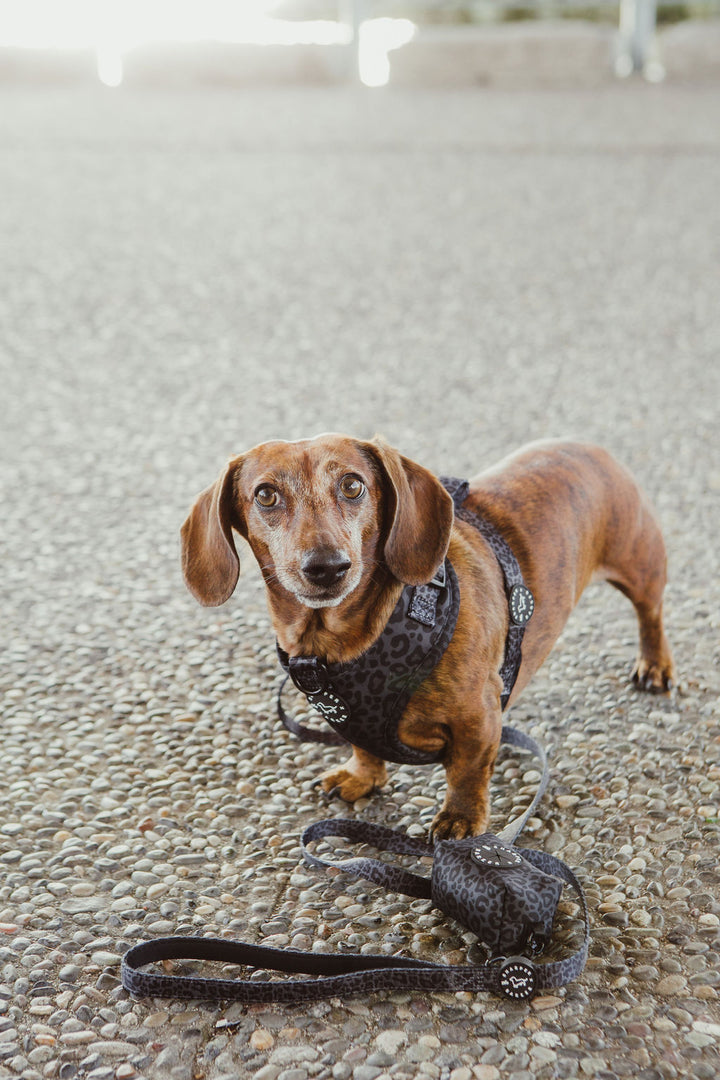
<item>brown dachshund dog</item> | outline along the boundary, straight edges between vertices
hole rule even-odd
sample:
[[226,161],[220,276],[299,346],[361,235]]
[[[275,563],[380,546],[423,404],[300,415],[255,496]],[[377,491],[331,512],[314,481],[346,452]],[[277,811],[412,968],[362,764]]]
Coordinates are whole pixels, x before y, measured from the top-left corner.
[[[351,661],[379,637],[405,585],[427,583],[447,554],[458,576],[461,599],[455,634],[437,666],[415,692],[401,718],[398,734],[407,746],[442,755],[447,781],[446,798],[431,827],[435,838],[460,838],[482,832],[489,822],[488,789],[501,735],[501,668],[510,616],[501,568],[486,540],[472,525],[454,519],[452,499],[434,475],[379,440],[367,441],[326,434],[310,440],[268,442],[230,460],[219,479],[199,496],[182,528],[184,577],[191,592],[204,605],[221,605],[233,593],[240,569],[232,530],[246,538],[264,575],[271,618],[279,644],[291,656],[319,656],[328,662]],[[593,579],[606,579],[632,600],[639,620],[639,655],[633,677],[641,689],[662,692],[672,687],[673,661],[661,619],[667,560],[662,536],[649,504],[628,472],[604,450],[588,444],[550,441],[531,444],[471,480],[466,506],[492,523],[510,545],[535,600],[535,611],[524,636],[522,662],[509,703],[515,700],[547,656],[586,585]],[[385,761],[356,747],[348,762],[322,776],[322,786],[352,802],[386,781]]]

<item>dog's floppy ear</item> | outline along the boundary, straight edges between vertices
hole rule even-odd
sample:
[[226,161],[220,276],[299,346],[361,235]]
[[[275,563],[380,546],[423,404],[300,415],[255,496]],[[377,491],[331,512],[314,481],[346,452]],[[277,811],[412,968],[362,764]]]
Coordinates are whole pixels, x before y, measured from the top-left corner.
[[417,585],[429,582],[446,555],[454,516],[452,499],[440,482],[430,471],[403,456],[380,439],[376,438],[368,444],[384,475],[387,499],[387,533],[384,549],[384,560],[395,577],[405,584]]
[[199,602],[206,606],[216,606],[225,602],[233,592],[239,576],[239,561],[232,533],[233,527],[244,534],[244,524],[238,519],[234,503],[234,486],[236,475],[242,461],[242,456],[230,460],[217,481],[199,495],[181,529],[183,574],[188,588]]

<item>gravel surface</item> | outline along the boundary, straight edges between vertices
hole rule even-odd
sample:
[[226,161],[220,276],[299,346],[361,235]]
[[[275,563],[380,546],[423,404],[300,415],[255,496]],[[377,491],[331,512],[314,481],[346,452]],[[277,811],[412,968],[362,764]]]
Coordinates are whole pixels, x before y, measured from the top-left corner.
[[[3,481],[0,823],[0,1077],[174,1078],[497,1080],[558,1077],[715,1078],[720,1071],[720,872],[717,864],[720,785],[718,345],[720,91],[630,83],[598,93],[362,93],[350,90],[118,94],[41,88],[0,90],[2,286]],[[178,529],[195,494],[213,480],[228,456],[268,437],[296,437],[329,429],[385,437],[438,472],[471,473],[533,436],[580,434],[604,443],[634,470],[657,505],[669,547],[668,627],[681,682],[670,699],[641,696],[628,686],[636,635],[631,607],[611,589],[591,589],[510,719],[544,741],[552,758],[552,783],[525,842],[558,854],[582,874],[593,912],[591,959],[580,981],[525,1005],[482,995],[381,995],[282,1009],[131,999],[119,986],[119,958],[130,945],[158,933],[207,933],[329,951],[394,951],[459,963],[478,954],[472,938],[424,903],[303,867],[297,843],[301,825],[337,812],[425,832],[442,795],[442,769],[394,767],[386,789],[350,808],[324,802],[312,782],[339,752],[295,745],[273,720],[276,662],[259,576],[248,558],[234,599],[220,609],[200,609],[185,590],[178,565]],[[494,779],[494,825],[529,797],[528,764],[506,753]],[[568,899],[558,927],[561,945],[577,928],[577,911]]]

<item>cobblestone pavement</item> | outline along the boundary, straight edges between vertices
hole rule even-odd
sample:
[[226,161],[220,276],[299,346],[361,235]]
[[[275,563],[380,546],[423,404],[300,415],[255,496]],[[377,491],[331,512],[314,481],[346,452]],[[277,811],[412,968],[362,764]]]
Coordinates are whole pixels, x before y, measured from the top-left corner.
[[[3,446],[0,887],[0,1077],[175,1078],[496,1080],[558,1077],[715,1078],[720,1071],[718,807],[720,803],[718,498],[720,90],[629,83],[597,93],[378,92],[331,89],[122,93],[4,86],[0,92]],[[384,436],[410,456],[445,473],[471,473],[532,437],[575,433],[604,443],[634,470],[657,505],[669,547],[668,625],[681,686],[668,700],[636,694],[627,683],[635,646],[634,616],[625,599],[603,586],[589,590],[549,661],[513,711],[512,721],[541,738],[551,752],[552,784],[524,842],[559,854],[584,876],[592,910],[592,954],[584,976],[565,990],[523,1005],[487,996],[383,994],[298,1008],[258,1008],[130,999],[118,984],[120,954],[146,936],[184,931],[333,951],[394,951],[459,963],[478,954],[470,937],[425,904],[302,866],[297,841],[301,825],[337,812],[424,832],[442,794],[441,769],[395,767],[385,789],[351,808],[323,802],[312,782],[338,751],[296,746],[272,719],[277,673],[259,576],[248,558],[235,597],[221,609],[200,609],[183,587],[178,564],[178,529],[195,494],[213,480],[227,456],[270,436],[295,437],[329,429]],[[495,827],[526,797],[527,765],[505,756],[493,783]],[[573,934],[578,912],[568,899],[559,924],[561,939]]]

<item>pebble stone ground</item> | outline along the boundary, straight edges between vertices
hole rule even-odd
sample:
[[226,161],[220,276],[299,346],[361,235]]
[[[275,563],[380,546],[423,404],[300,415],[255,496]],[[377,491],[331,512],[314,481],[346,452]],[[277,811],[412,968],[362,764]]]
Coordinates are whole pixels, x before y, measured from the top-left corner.
[[[629,83],[599,92],[362,92],[350,89],[142,92],[4,86],[0,89],[3,445],[0,856],[0,1078],[307,1080],[489,1080],[564,1077],[709,1080],[720,1073],[718,808],[720,804],[718,497],[718,285],[720,90]],[[297,850],[300,826],[326,815],[348,813],[423,833],[442,795],[441,770],[394,767],[387,788],[351,808],[323,802],[312,782],[338,751],[297,746],[273,721],[274,647],[257,572],[248,560],[235,597],[221,609],[200,609],[185,591],[178,568],[178,528],[195,493],[212,481],[228,455],[270,436],[296,437],[329,429],[384,435],[410,456],[445,472],[472,473],[529,438],[574,433],[602,442],[632,467],[656,503],[669,547],[668,630],[676,652],[680,688],[668,699],[643,696],[628,686],[636,628],[629,604],[606,587],[589,590],[546,666],[513,711],[513,721],[543,739],[552,756],[552,782],[526,843],[557,853],[582,873],[592,907],[592,954],[584,976],[567,989],[522,1005],[487,996],[393,994],[286,1009],[131,999],[119,985],[119,956],[141,938],[174,932],[209,933],[325,951],[394,951],[457,963],[479,954],[470,937],[425,904],[303,867]],[[526,762],[506,756],[493,783],[495,825],[527,798],[533,778]],[[573,934],[578,913],[569,899],[561,915],[560,938]]]

